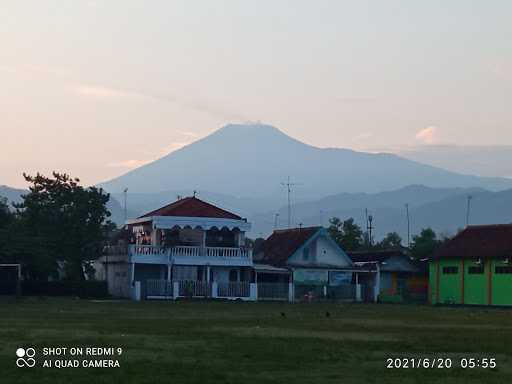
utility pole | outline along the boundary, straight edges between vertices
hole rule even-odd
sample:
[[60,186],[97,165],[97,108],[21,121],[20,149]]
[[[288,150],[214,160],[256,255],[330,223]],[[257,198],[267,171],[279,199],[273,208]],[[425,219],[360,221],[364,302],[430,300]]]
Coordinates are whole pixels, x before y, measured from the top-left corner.
[[472,197],[473,196],[469,195],[467,197],[467,203],[466,220],[466,228],[469,224],[470,216],[471,203]]
[[371,215],[369,215],[368,218],[368,222],[367,226],[368,236],[369,245],[371,248],[372,244],[372,231],[374,228],[372,225],[373,220],[373,216]]
[[406,210],[407,224],[407,241],[408,247],[410,250],[410,220],[409,209],[409,205],[407,202],[405,205]]
[[274,230],[278,228],[278,219],[280,215],[278,214],[280,213],[275,213],[274,220]]
[[288,213],[288,228],[291,228],[291,187],[296,185],[300,185],[300,183],[294,183],[290,182],[290,176],[288,176],[287,181],[288,182],[283,182],[280,184],[286,187],[287,187],[287,193]]
[[126,225],[127,217],[127,196],[128,188],[126,188],[123,190],[124,198],[124,219]]

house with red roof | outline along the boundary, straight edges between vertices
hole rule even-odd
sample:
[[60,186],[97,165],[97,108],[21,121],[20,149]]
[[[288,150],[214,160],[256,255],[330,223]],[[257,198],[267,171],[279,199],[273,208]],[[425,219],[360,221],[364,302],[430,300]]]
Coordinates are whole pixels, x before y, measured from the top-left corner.
[[170,204],[126,222],[131,239],[128,249],[132,285],[140,281],[143,296],[149,298],[204,297],[237,298],[246,300],[255,299],[255,287],[251,285],[253,261],[251,249],[245,246],[245,233],[252,227],[248,221],[238,215],[201,200],[194,196],[180,199]]
[[443,245],[435,253],[429,262],[429,295],[431,303],[436,304],[496,305],[512,305],[512,224],[502,224],[498,225],[485,225],[469,226]]
[[[361,287],[360,280],[369,283],[363,293],[364,298],[370,301],[376,300],[377,294],[375,287],[380,279],[376,263],[364,263],[357,266],[330,236],[324,227],[301,227],[296,228],[276,230],[264,242],[261,253],[257,255],[254,267],[259,290],[259,285],[263,283],[291,281],[294,300],[300,300],[305,297],[356,300],[361,299],[361,292],[357,292]],[[270,271],[271,268],[280,269],[280,274],[276,271]]]

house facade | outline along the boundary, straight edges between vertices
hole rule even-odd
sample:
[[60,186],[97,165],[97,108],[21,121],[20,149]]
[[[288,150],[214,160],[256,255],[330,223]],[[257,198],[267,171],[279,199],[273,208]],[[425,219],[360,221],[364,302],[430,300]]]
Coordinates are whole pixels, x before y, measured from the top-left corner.
[[[325,298],[353,300],[362,300],[361,286],[358,282],[362,275],[366,277],[377,274],[377,270],[371,266],[357,266],[329,235],[326,229],[321,227],[306,227],[281,230],[275,230],[263,245],[262,251],[257,257],[255,268],[262,268],[262,266],[270,266],[288,271],[287,277],[280,277],[293,283],[294,295],[294,300],[301,300],[305,298]],[[267,281],[272,277],[264,273],[258,273],[258,282]],[[371,300],[375,298],[372,293]]]
[[432,304],[498,305],[512,306],[512,224],[504,224],[502,225],[491,225],[469,226],[441,247],[433,256],[429,264],[429,296]]
[[428,281],[427,264],[424,262],[418,262],[414,260],[405,252],[401,249],[390,249],[388,250],[379,250],[350,252],[349,256],[355,264],[362,265],[366,263],[377,263],[380,271],[380,280],[378,296],[380,302],[427,301]]
[[194,197],[187,197],[132,220],[128,220],[126,224],[131,236],[128,251],[132,286],[135,282],[140,282],[143,295],[148,298],[205,297],[217,297],[251,299],[252,266],[253,268],[252,250],[245,246],[245,232],[251,228],[246,219]]

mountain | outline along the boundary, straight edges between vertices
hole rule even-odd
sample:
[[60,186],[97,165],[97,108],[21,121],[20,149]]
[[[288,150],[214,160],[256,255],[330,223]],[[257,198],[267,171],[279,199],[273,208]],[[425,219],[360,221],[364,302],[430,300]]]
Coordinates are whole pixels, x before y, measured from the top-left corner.
[[397,154],[408,159],[435,166],[452,171],[461,173],[493,177],[512,177],[512,171],[510,168],[510,161],[512,158],[512,146],[508,145],[470,146],[446,145],[424,145],[411,148],[397,150]]
[[27,193],[28,191],[21,189],[14,188],[3,185],[0,185],[0,198],[6,198],[10,206],[12,202],[16,203],[20,203],[22,201],[21,196],[23,194]]
[[438,188],[465,187],[477,187],[493,190],[512,188],[512,180],[463,175],[402,158],[388,153],[368,153],[338,148],[319,148],[303,143],[288,136],[273,126],[259,124],[231,124],[220,129],[208,136],[155,161],[100,185],[109,191],[117,194],[127,187],[131,193],[152,193],[175,190],[198,190],[249,198],[273,197],[276,202],[286,198],[281,184],[288,176],[302,184],[294,186],[294,201],[310,200],[341,192],[362,192],[373,193],[401,188],[413,184],[421,184]]
[[[6,198],[8,201],[10,206],[12,206],[11,203],[20,203],[23,201],[21,197],[24,194],[28,193],[28,190],[12,188],[4,185],[0,187],[0,198]],[[112,196],[107,204],[107,207],[111,213],[110,221],[111,220],[119,225],[124,222],[124,210],[118,201]]]
[[[293,205],[293,226],[301,223],[305,226],[316,225],[328,226],[328,219],[334,216],[344,219],[352,217],[361,227],[365,228],[365,207],[373,217],[374,233],[377,240],[393,230],[399,233],[405,240],[407,236],[407,226],[406,213],[404,204],[409,203],[411,234],[418,234],[422,228],[431,227],[438,233],[449,235],[454,234],[459,229],[465,227],[467,208],[467,196],[472,195],[470,210],[470,224],[512,223],[512,189],[498,192],[493,192],[475,188],[467,189],[456,188],[452,189],[435,189],[423,186],[416,185],[397,190],[373,194],[350,194],[344,193],[305,203]],[[275,212],[268,212],[255,215],[251,218],[253,223],[253,236],[265,235],[271,232],[274,226]],[[286,227],[287,208],[283,207],[278,210],[279,216],[279,227]]]

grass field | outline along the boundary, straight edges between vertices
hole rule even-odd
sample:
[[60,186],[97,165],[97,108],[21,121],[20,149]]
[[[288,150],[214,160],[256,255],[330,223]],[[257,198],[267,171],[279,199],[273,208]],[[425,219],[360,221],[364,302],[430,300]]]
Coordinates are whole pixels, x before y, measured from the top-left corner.
[[[499,383],[512,382],[512,309],[454,308],[405,305],[237,303],[211,302],[99,302],[80,300],[27,298],[20,302],[7,299],[0,300],[0,383],[267,383],[421,383],[425,382],[462,383]],[[122,347],[123,353],[118,358],[121,368],[43,368],[43,347]],[[386,369],[386,359],[392,357],[452,357],[454,367],[447,369],[430,368]],[[497,362],[497,369],[464,369],[455,367],[461,357],[495,357]],[[15,351],[19,347],[35,347],[37,363],[34,368],[17,368]]]

